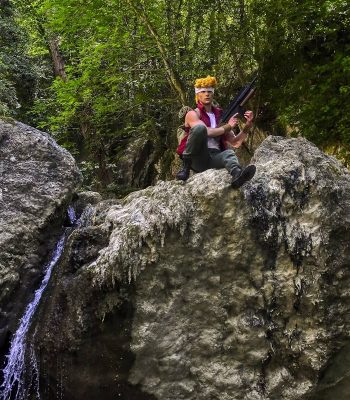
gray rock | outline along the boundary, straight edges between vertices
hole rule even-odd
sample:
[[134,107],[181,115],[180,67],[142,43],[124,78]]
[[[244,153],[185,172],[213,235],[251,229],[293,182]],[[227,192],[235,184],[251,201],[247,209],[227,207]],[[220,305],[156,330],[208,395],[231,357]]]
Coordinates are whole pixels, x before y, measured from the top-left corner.
[[[335,160],[327,156],[306,140],[269,137],[257,151],[254,158],[258,174],[238,192],[230,189],[230,178],[225,170],[211,170],[195,175],[185,184],[176,181],[164,182],[132,194],[122,201],[101,202],[95,208],[91,225],[77,230],[69,237],[64,258],[51,284],[50,297],[40,309],[33,339],[41,358],[43,391],[61,385],[63,395],[73,399],[130,399],[189,400],[216,399],[225,400],[304,399],[325,389],[325,384],[319,384],[320,376],[337,352],[349,342],[350,322],[350,246],[350,173]],[[333,371],[327,375],[327,391],[340,376]]]
[[76,198],[74,198],[74,208],[75,212],[77,215],[81,215],[84,210],[88,207],[95,205],[102,201],[102,197],[98,192],[88,191],[84,191],[86,192],[81,192],[77,193]]
[[114,169],[114,180],[113,184],[128,192],[133,188],[143,188],[152,184],[155,180],[156,176],[155,163],[159,157],[159,152],[154,145],[153,141],[148,138],[145,133],[142,133],[133,139],[119,157],[119,158]]
[[0,256],[0,348],[8,335],[15,327],[42,272],[43,262],[45,261],[61,226],[67,206],[80,179],[80,174],[71,155],[57,144],[49,135],[18,122],[10,122],[0,121]]

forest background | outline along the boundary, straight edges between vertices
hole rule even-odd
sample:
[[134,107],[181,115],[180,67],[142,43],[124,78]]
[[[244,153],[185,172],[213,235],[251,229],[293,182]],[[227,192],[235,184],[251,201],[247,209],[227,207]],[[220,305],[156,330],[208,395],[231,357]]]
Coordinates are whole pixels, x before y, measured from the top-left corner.
[[[86,188],[117,194],[134,187],[144,187],[156,178],[172,178],[171,165],[175,159],[176,129],[179,124],[178,112],[182,105],[194,106],[193,84],[195,79],[209,74],[217,77],[220,86],[215,96],[223,109],[242,86],[258,73],[258,91],[250,105],[256,115],[255,141],[247,141],[251,152],[267,134],[303,135],[324,150],[350,165],[350,7],[346,0],[172,0],[0,0],[0,118],[13,118],[49,132],[76,157],[84,176],[84,184]],[[144,170],[152,166],[152,172],[138,181],[132,178],[127,181],[120,175],[120,161],[130,156],[130,145],[142,143],[141,153],[148,149],[140,168]]]

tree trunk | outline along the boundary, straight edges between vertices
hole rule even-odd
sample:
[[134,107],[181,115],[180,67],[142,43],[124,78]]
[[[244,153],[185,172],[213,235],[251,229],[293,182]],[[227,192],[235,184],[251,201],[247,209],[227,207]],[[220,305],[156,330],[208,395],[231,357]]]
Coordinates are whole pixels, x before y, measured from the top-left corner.
[[239,8],[240,20],[240,24],[243,25],[245,21],[245,4],[244,0],[239,0]]
[[63,58],[59,50],[59,39],[56,37],[52,38],[51,37],[48,41],[50,52],[53,64],[54,73],[56,77],[60,77],[65,83],[67,81],[67,77],[65,71],[65,66]]
[[49,50],[52,62],[52,66],[55,77],[59,77],[65,82],[67,81],[67,77],[65,71],[65,64],[63,58],[59,49],[59,39],[57,36],[53,36],[51,33],[46,30],[45,25],[45,21],[36,13],[35,9],[32,9],[33,14],[34,13],[37,24],[38,29],[41,34],[45,39],[48,45],[48,50]]

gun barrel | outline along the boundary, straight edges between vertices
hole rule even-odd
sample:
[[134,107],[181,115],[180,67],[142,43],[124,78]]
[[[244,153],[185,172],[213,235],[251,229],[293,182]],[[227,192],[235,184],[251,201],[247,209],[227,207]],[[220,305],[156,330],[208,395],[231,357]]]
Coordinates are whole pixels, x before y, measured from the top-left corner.
[[224,112],[221,118],[222,122],[227,122],[232,115],[237,112],[240,112],[243,117],[243,113],[242,108],[245,103],[253,96],[256,90],[256,88],[254,84],[258,78],[257,74],[252,81],[247,85],[243,87],[234,99],[229,105],[227,109]]
[[250,82],[250,86],[251,86],[256,82],[258,78],[258,73],[253,79],[251,83]]
[[240,106],[243,106],[253,95],[256,89],[257,88],[252,88],[249,92],[245,97],[241,103],[240,102]]

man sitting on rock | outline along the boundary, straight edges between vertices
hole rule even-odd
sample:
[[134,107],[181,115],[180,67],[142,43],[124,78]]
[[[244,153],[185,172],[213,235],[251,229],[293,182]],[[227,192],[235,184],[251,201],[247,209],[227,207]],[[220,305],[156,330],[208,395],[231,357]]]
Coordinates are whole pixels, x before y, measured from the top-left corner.
[[213,106],[214,89],[218,83],[214,77],[209,76],[205,78],[197,79],[195,83],[195,89],[197,108],[186,113],[185,121],[185,130],[186,134],[178,146],[177,151],[183,161],[183,168],[177,173],[176,178],[183,181],[187,181],[191,169],[197,172],[201,172],[211,168],[226,168],[232,177],[231,186],[237,189],[254,176],[256,169],[254,165],[249,165],[245,168],[241,167],[233,149],[239,147],[245,139],[249,130],[252,125],[253,115],[253,111],[246,111],[244,115],[246,119],[245,127],[236,136],[232,129],[238,125],[238,113],[230,118],[227,124],[219,127],[219,123],[222,112],[220,108]]

